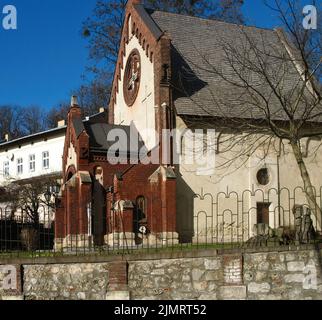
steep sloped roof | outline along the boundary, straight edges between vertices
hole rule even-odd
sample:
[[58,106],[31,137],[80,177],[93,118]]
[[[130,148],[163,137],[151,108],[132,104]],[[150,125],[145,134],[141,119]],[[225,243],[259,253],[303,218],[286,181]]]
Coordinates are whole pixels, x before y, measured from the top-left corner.
[[[242,79],[236,79],[234,68],[242,68],[236,60],[233,64],[231,59],[235,59],[238,54],[234,57],[228,51],[245,53],[251,61],[257,57],[249,48],[251,42],[266,56],[272,76],[277,82],[283,77],[283,95],[287,96],[298,84],[299,74],[292,62],[283,63],[284,67],[287,66],[287,71],[281,69],[281,56],[289,57],[285,47],[276,31],[246,26],[241,26],[216,20],[211,20],[159,11],[148,10],[152,19],[162,31],[168,33],[172,41],[173,49],[173,64],[175,68],[172,76],[178,88],[175,98],[175,107],[179,115],[229,117],[258,119],[266,116],[260,108],[254,107],[253,100],[246,91]],[[272,90],[258,72],[248,70],[247,79],[269,102],[272,118],[283,121],[286,117],[276,96],[272,94]],[[241,88],[229,83],[230,80],[240,82]],[[228,81],[224,81],[218,73],[223,74]]]
[[[129,126],[117,125],[109,124],[106,122],[101,121],[101,119],[95,118],[91,118],[84,122],[84,126],[87,133],[89,135],[90,149],[93,152],[105,153],[109,150],[117,143],[118,150],[121,154],[136,153],[144,146],[144,142],[140,141],[138,143],[137,147],[133,138],[137,136],[139,139],[139,135],[136,129],[133,125]],[[111,139],[108,141],[108,135],[110,134]],[[124,140],[120,139],[124,136]],[[113,134],[110,133],[114,130]]]

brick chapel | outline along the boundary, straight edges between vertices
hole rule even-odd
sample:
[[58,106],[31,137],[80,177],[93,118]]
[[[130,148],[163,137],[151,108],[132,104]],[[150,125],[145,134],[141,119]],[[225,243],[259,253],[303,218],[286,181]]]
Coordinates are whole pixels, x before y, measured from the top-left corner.
[[140,149],[143,145],[149,150],[156,147],[157,138],[144,131],[147,127],[155,130],[156,134],[161,134],[162,128],[171,128],[173,115],[171,108],[171,92],[168,80],[167,70],[171,63],[170,50],[170,40],[156,26],[139,1],[128,1],[117,65],[114,77],[112,94],[108,110],[83,120],[81,114],[81,109],[78,105],[76,97],[73,97],[69,113],[63,158],[63,180],[62,197],[56,213],[55,232],[55,242],[56,248],[86,247],[108,245],[112,246],[137,245],[146,243],[153,244],[178,243],[178,237],[176,230],[176,174],[171,164],[130,164],[129,160],[139,150],[132,150],[128,145],[116,151],[122,159],[122,163],[112,164],[107,160],[107,152],[110,145],[107,140],[107,136],[110,131],[118,128],[124,131],[129,139],[132,131],[137,130],[141,136]]
[[[241,119],[246,122],[253,117],[252,104],[242,103],[247,97],[247,89],[231,87],[228,80],[234,77],[233,67],[226,56],[223,41],[237,52],[243,49],[247,38],[268,53],[268,60],[277,53],[292,56],[292,48],[288,45],[286,37],[280,29],[270,30],[148,9],[143,6],[140,0],[128,0],[108,110],[83,120],[76,99],[73,100],[69,111],[63,158],[63,184],[61,201],[56,213],[55,230],[57,248],[71,247],[110,246],[159,245],[181,243],[211,243],[215,241],[246,241],[252,234],[253,226],[262,221],[275,230],[286,217],[276,217],[277,209],[284,200],[275,198],[264,204],[260,195],[283,186],[293,189],[302,184],[300,171],[291,151],[280,154],[272,149],[263,160],[260,150],[249,157],[243,166],[238,167],[230,173],[209,170],[222,161],[235,157],[234,150],[229,154],[221,153],[220,142],[233,135],[235,131],[229,132],[221,119]],[[162,135],[163,130],[193,130],[201,127],[205,118],[209,129],[215,129],[215,153],[208,155],[205,168],[201,168],[199,162],[188,164],[182,161],[184,141],[178,145],[177,140],[170,140],[170,154],[165,159],[163,151],[168,150],[169,144],[165,144]],[[244,190],[260,190],[248,197],[242,215],[234,201],[226,202],[215,195],[222,195],[227,186],[242,194]],[[293,63],[290,67],[290,76],[285,78],[285,96],[292,92],[301,76],[297,65]],[[114,143],[109,137],[119,129],[125,137],[115,148],[115,158],[122,159],[115,164],[108,155],[108,149],[113,151]],[[309,169],[313,171],[313,184],[319,188],[321,179],[321,162],[312,159]],[[257,90],[272,104],[273,111],[279,107],[277,100],[271,99],[273,92],[264,82]],[[147,162],[139,156],[142,149],[147,150],[147,156],[155,152],[159,155],[159,162]],[[227,81],[212,72],[212,65],[220,69]],[[264,184],[258,177],[260,172],[268,173]],[[296,203],[305,203],[305,196],[301,195]],[[257,88],[257,74],[250,74]],[[278,67],[275,59],[272,64],[282,71],[283,65]],[[196,151],[196,160],[204,154]],[[138,136],[137,142],[130,141],[133,136]],[[286,213],[292,210],[286,202]],[[240,232],[240,225],[248,231]],[[266,115],[256,114],[259,119]],[[133,164],[132,158],[140,159]]]

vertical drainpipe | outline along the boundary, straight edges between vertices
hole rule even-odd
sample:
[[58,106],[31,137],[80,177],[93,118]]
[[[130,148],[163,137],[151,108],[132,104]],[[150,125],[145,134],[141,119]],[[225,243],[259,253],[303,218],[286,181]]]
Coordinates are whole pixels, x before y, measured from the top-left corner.
[[277,171],[278,189],[278,206],[279,222],[279,226],[281,226],[281,205],[280,188],[280,164],[281,150],[282,140],[280,140],[279,145],[279,151],[277,157]]

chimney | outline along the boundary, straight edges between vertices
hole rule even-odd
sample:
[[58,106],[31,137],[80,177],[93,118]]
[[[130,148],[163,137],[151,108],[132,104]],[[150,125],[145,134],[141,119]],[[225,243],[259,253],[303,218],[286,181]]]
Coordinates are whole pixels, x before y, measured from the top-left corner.
[[105,112],[105,108],[101,107],[100,109],[99,107],[99,113],[101,113]]
[[78,100],[77,96],[73,95],[71,98],[71,107],[78,107]]
[[7,134],[5,134],[4,140],[7,142],[9,142],[10,138],[10,136],[7,132]]
[[65,120],[60,120],[59,122],[58,120],[57,126],[58,128],[66,126],[65,125]]

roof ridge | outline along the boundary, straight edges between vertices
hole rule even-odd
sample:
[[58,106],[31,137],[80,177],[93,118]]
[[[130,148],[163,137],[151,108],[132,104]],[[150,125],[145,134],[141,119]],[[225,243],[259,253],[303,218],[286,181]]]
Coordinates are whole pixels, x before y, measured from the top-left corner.
[[17,138],[12,140],[6,141],[0,141],[0,147],[9,145],[26,140],[32,138],[36,138],[43,135],[53,133],[57,131],[61,131],[66,130],[67,126],[68,125],[64,125],[64,126],[52,128],[47,130],[38,132],[33,134],[31,134]]
[[[181,16],[203,21],[208,22],[213,22],[220,23],[237,26],[242,27],[250,28],[254,29],[263,30],[274,32],[275,31],[274,29],[276,28],[270,28],[260,27],[252,25],[241,24],[230,22],[229,22],[222,20],[213,18],[209,18],[194,16],[186,14],[170,12],[165,10],[159,10],[161,9],[156,10],[146,7],[145,8],[145,9],[148,13],[150,15],[156,12],[165,13],[171,15]],[[151,17],[152,19],[154,18],[152,17]]]

